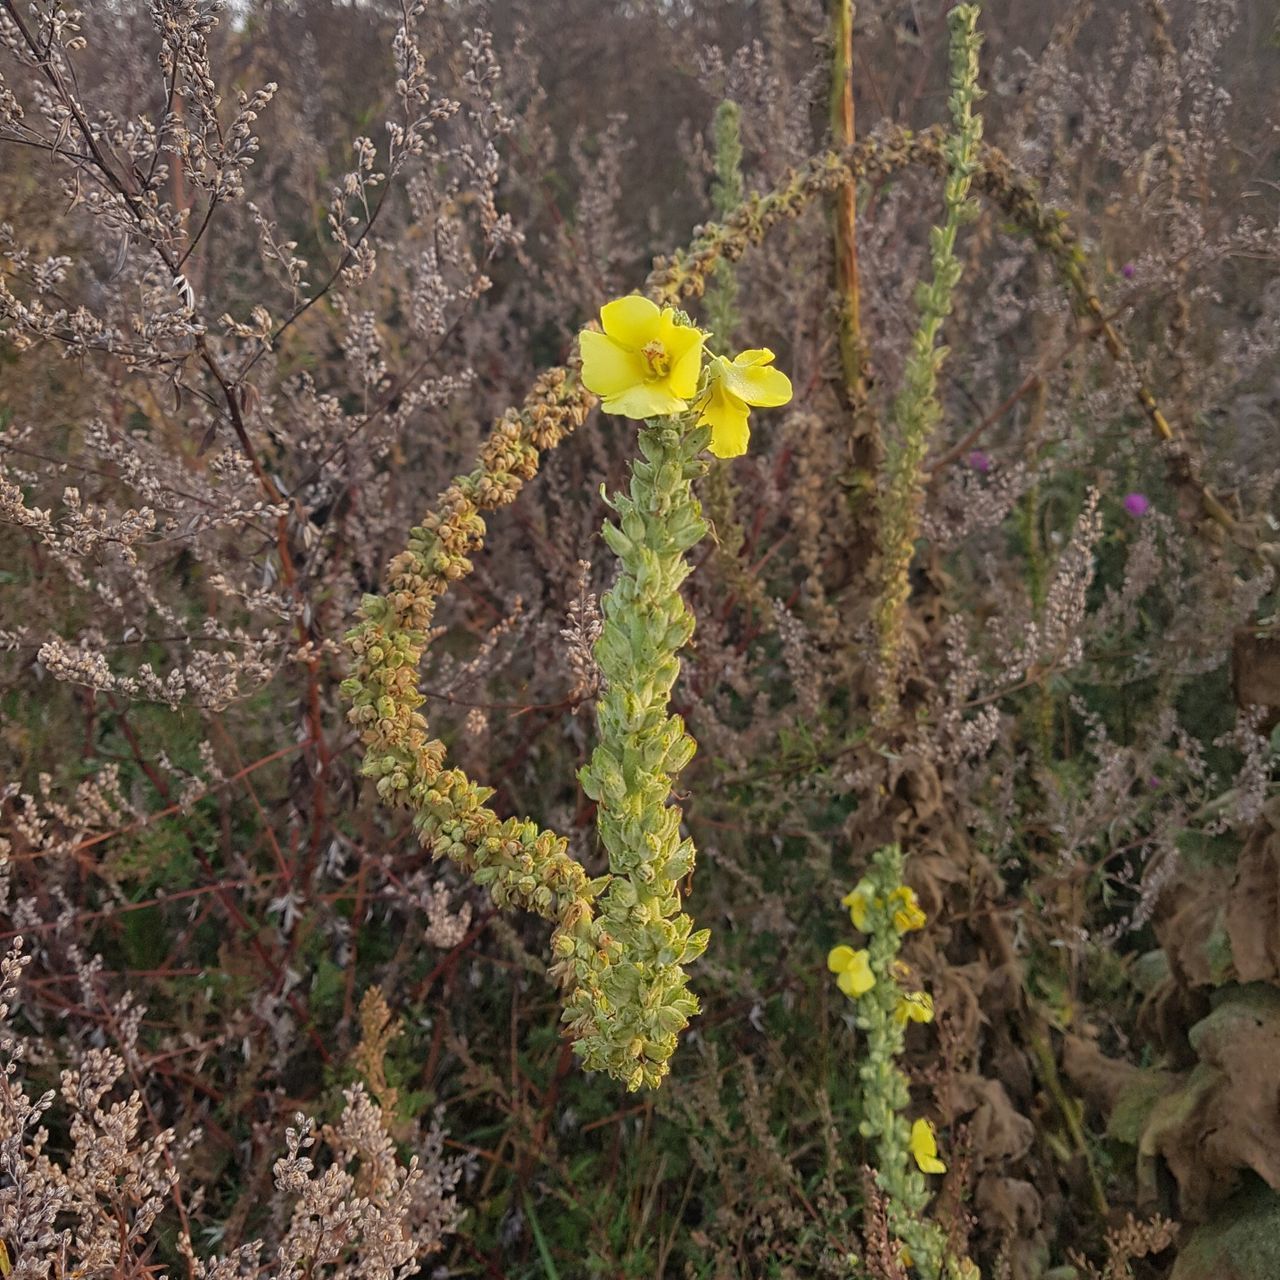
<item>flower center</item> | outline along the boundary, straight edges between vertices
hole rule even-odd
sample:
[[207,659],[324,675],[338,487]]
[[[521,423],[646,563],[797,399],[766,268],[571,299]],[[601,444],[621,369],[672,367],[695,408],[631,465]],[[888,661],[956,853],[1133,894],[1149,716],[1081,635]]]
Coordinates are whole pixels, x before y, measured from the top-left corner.
[[670,368],[670,359],[663,344],[656,339],[646,344],[641,350],[641,354],[646,363],[650,379],[664,378],[668,375]]

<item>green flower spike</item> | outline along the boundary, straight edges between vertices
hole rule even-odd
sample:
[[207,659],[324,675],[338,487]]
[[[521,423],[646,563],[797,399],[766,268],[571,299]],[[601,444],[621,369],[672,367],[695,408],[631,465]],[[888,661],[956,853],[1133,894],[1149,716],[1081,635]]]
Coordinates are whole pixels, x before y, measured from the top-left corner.
[[611,499],[618,518],[602,532],[621,563],[618,580],[602,602],[603,628],[594,652],[606,684],[597,709],[599,742],[580,779],[587,794],[597,802],[597,827],[609,857],[612,879],[600,902],[600,921],[615,950],[599,981],[615,1017],[575,1045],[587,1068],[607,1070],[634,1088],[656,1086],[665,1075],[679,1034],[699,1005],[688,989],[684,967],[703,953],[710,934],[692,931],[692,920],[680,910],[679,882],[694,869],[694,844],[680,835],[681,809],[669,803],[672,780],[694,755],[695,745],[679,716],[668,714],[668,704],[679,669],[678,652],[692,636],[695,622],[679,591],[690,570],[687,554],[707,532],[691,482],[705,471],[699,456],[711,434],[685,416],[644,420],[639,431],[640,458],[633,463],[629,491]]

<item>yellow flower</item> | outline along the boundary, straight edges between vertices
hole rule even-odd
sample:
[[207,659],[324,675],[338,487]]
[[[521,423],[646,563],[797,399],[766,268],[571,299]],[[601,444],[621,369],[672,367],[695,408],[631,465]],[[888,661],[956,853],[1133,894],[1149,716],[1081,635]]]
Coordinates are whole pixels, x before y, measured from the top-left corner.
[[684,412],[697,391],[706,333],[678,321],[672,308],[659,309],[652,301],[639,295],[630,295],[602,306],[600,316],[604,333],[585,330],[579,335],[583,360],[582,379],[585,386],[602,398],[604,411],[635,419],[667,416]]
[[750,406],[769,407],[786,404],[792,398],[792,386],[786,375],[771,366],[775,354],[766,348],[743,351],[731,362],[723,357],[713,357],[708,372],[709,382],[698,425],[710,424],[712,428],[710,451],[719,458],[733,458],[746,452],[749,437],[748,415]]
[[856,950],[844,945],[832,948],[827,961],[829,970],[837,976],[837,984],[841,991],[851,998],[856,998],[871,990],[875,983],[875,977],[870,967],[868,952],[864,950]]
[[867,910],[874,900],[871,883],[864,879],[850,892],[841,899],[841,904],[849,908],[851,920],[855,927],[862,932],[866,932]]
[[895,928],[902,933],[923,928],[927,921],[927,917],[921,908],[915,891],[907,886],[900,886],[890,894],[888,902]]
[[910,1135],[909,1148],[920,1170],[927,1174],[940,1174],[946,1172],[946,1164],[938,1158],[938,1150],[934,1128],[928,1120],[921,1118],[913,1123]]
[[909,992],[902,995],[894,1011],[895,1020],[904,1027],[908,1022],[927,1023],[933,1021],[934,1011],[932,997],[927,992]]

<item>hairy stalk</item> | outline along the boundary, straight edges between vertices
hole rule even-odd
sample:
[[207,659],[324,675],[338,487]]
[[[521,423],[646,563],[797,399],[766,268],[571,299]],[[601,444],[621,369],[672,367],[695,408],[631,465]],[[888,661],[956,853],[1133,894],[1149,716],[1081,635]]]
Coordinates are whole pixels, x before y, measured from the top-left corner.
[[[741,111],[735,102],[727,99],[720,103],[715,114],[714,129],[716,174],[712,189],[712,206],[717,216],[723,218],[742,204],[744,188],[742,170]],[[737,306],[738,290],[736,274],[730,262],[722,259],[714,267],[706,297],[706,309],[711,331],[722,349],[728,349],[738,322]]]
[[880,538],[883,578],[874,612],[881,669],[876,711],[877,720],[885,724],[896,706],[905,608],[910,594],[909,572],[916,540],[925,479],[922,467],[942,412],[937,397],[937,379],[948,349],[937,344],[941,327],[952,308],[952,298],[963,269],[954,251],[961,226],[976,217],[976,205],[968,197],[977,163],[983,122],[972,110],[981,93],[977,86],[979,38],[976,28],[979,10],[976,5],[962,5],[950,11],[952,108],[953,131],[943,145],[948,160],[944,223],[931,231],[933,280],[919,289],[920,318],[904,374],[904,385],[894,405],[895,436],[888,450],[880,513]]
[[708,428],[690,428],[688,417],[645,420],[639,431],[640,458],[632,464],[629,491],[611,499],[619,521],[604,526],[604,537],[621,562],[618,580],[602,601],[603,629],[594,651],[606,685],[597,707],[599,742],[580,776],[585,793],[597,802],[597,824],[613,875],[600,907],[613,961],[601,979],[603,994],[614,1014],[607,1032],[580,1042],[579,1050],[587,1067],[607,1070],[633,1088],[657,1085],[667,1072],[678,1034],[698,1008],[683,967],[704,952],[709,932],[692,933],[692,920],[680,910],[679,882],[694,869],[693,842],[680,836],[681,810],[668,802],[673,780],[697,749],[679,716],[667,712],[679,665],[678,653],[694,632],[694,619],[679,591],[691,568],[685,555],[707,532],[691,483],[706,469],[699,455],[711,436]]
[[[702,489],[717,548],[717,562],[731,590],[748,610],[755,609],[767,622],[772,616],[772,603],[759,579],[749,571],[740,558],[746,534],[736,512],[738,489],[733,483],[731,467],[719,464],[711,465]],[[716,176],[712,190],[712,205],[717,217],[726,218],[742,205],[744,187],[742,174],[741,113],[735,102],[724,100],[717,109],[714,125]],[[738,289],[736,272],[731,261],[724,257],[714,263],[705,297],[706,314],[718,351],[729,352],[738,322],[737,305]]]

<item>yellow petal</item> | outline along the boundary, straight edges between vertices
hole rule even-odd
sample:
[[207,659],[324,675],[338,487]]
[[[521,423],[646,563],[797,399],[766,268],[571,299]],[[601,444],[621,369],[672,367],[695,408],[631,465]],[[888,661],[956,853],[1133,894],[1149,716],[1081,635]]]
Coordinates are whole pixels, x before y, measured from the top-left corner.
[[771,349],[747,349],[734,358],[733,364],[743,367],[750,367],[773,364],[775,357]]
[[869,957],[865,951],[852,951],[846,964],[836,979],[836,985],[852,1000],[865,995],[876,985],[876,974],[872,973]]
[[739,418],[713,424],[712,435],[709,447],[711,453],[721,459],[731,459],[745,454],[748,447],[750,435],[746,411]]
[[695,396],[701,371],[704,341],[708,335],[687,326],[673,326],[669,336],[664,337],[663,341],[671,361],[671,367],[667,380],[674,393],[687,399]]
[[698,420],[699,424],[710,424],[712,428],[712,438],[709,446],[712,453],[719,458],[732,458],[745,453],[750,434],[747,422],[748,414],[747,406],[739,399],[726,392],[722,379],[715,379],[712,384],[710,397]]
[[829,953],[827,963],[829,970],[834,973],[841,973],[850,966],[854,958],[854,950],[846,945],[841,945],[832,949]]
[[652,301],[638,294],[634,294],[610,302],[601,308],[601,322],[606,334],[626,347],[638,350],[657,335],[662,312]]
[[851,920],[855,928],[862,932],[866,932],[867,918],[867,912],[869,905],[873,899],[865,880],[841,900],[841,904],[849,908]]
[[938,1150],[932,1123],[922,1118],[914,1122],[911,1129],[909,1147],[914,1158],[921,1171],[930,1174],[946,1173],[946,1164],[937,1157]]
[[688,407],[687,402],[672,393],[663,382],[639,383],[627,388],[615,395],[604,398],[602,406],[606,412],[634,419],[641,419],[674,415],[685,411]]
[[582,383],[594,393],[606,397],[617,396],[627,389],[644,381],[645,369],[642,357],[620,346],[608,336],[585,329],[579,336],[583,360]]
[[792,399],[792,387],[789,379],[781,371],[761,363],[751,366],[741,366],[736,361],[725,369],[723,376],[727,389],[750,405],[765,407],[779,406],[788,402]]
[[902,933],[923,928],[927,922],[927,917],[921,908],[916,893],[908,886],[901,886],[890,894],[889,903],[895,928]]
[[701,335],[698,329],[679,320],[674,309],[667,306],[660,311],[659,320],[652,337],[663,344],[669,354],[683,353],[687,346],[698,341]]
[[932,997],[926,991],[905,993],[895,1008],[894,1013],[895,1020],[904,1027],[908,1021],[927,1023],[933,1020],[934,1013]]
[[869,964],[868,954],[865,950],[855,951],[847,968],[837,976],[837,984],[841,991],[851,998],[856,998],[871,990],[875,984],[875,978]]

